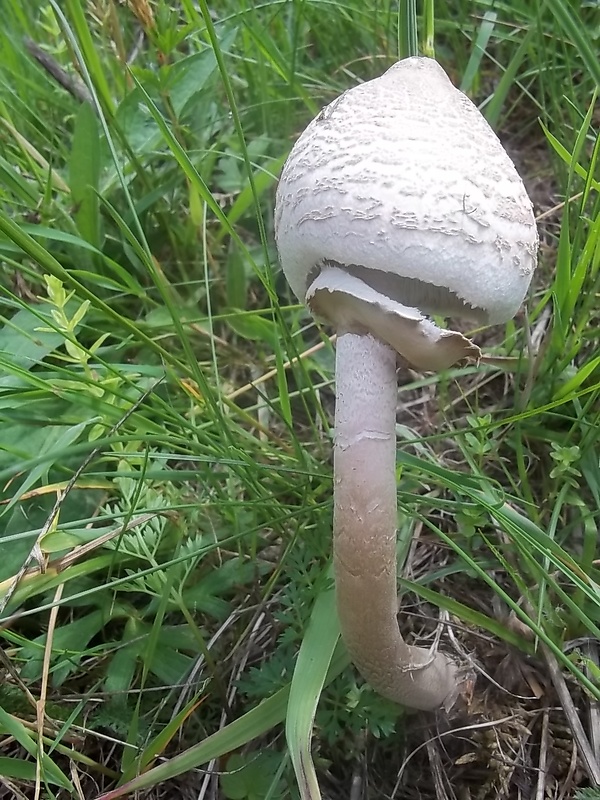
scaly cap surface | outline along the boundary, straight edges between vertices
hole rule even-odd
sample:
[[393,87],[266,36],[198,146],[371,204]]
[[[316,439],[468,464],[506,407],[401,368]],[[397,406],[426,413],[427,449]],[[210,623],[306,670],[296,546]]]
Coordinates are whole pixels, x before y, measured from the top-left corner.
[[[336,304],[325,274],[330,267],[340,267],[386,298],[424,314],[458,315],[488,323],[504,322],[515,314],[525,296],[536,263],[537,232],[531,203],[520,177],[498,138],[473,103],[454,87],[441,67],[432,59],[415,57],[400,61],[379,78],[350,89],[321,111],[299,138],[284,167],[277,192],[275,231],[281,264],[294,293],[336,325]],[[321,288],[308,291],[317,275],[321,274]]]

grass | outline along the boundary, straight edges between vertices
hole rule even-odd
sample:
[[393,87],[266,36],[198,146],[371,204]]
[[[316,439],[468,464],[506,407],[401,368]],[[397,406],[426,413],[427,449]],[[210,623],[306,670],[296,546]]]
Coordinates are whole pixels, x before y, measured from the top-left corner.
[[[410,555],[411,570],[401,583],[417,635],[432,629],[428,616],[453,622],[442,644],[469,658],[482,672],[456,738],[439,728],[446,752],[425,743],[434,733],[360,685],[338,641],[330,568],[333,344],[290,295],[277,264],[272,237],[273,186],[296,134],[320,107],[349,86],[379,74],[415,41],[399,23],[411,7],[377,0],[200,3],[6,0],[0,42],[0,548],[0,783],[2,796],[116,798],[136,790],[231,798],[348,797],[351,783],[366,797],[409,795],[437,757],[449,781],[469,785],[478,797],[509,797],[520,779],[549,792],[564,784],[566,793],[600,784],[594,727],[577,728],[578,717],[600,697],[598,569],[600,374],[597,49],[600,20],[592,3],[576,10],[564,0],[435,4],[435,53],[454,80],[471,94],[511,148],[536,202],[542,237],[541,263],[525,314],[501,331],[476,333],[497,362],[432,376],[402,375],[398,463],[399,557]],[[430,2],[419,8],[421,45],[431,52],[433,16]],[[566,726],[576,769],[563,768],[558,743]],[[59,67],[62,83],[40,64],[30,39]],[[421,779],[420,794],[434,797],[433,783]]]

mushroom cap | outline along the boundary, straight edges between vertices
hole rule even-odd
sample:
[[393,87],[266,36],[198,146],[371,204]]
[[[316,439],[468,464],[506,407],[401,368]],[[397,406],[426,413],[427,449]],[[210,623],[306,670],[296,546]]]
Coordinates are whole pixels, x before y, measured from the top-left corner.
[[[284,167],[276,194],[275,235],[282,268],[295,295],[312,307],[318,291],[308,292],[315,278],[332,267],[339,268],[391,300],[421,313],[461,316],[485,323],[504,322],[516,313],[527,291],[536,262],[538,238],[532,206],[522,181],[506,151],[475,105],[452,84],[442,68],[432,58],[412,57],[398,62],[380,77],[350,89],[322,110],[298,139]],[[317,312],[336,324],[336,304],[321,297]],[[335,294],[321,276],[321,293]]]

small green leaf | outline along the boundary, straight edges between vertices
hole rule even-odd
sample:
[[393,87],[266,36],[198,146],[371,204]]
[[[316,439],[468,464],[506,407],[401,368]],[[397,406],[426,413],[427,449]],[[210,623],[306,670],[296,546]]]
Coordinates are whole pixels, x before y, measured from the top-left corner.
[[[40,330],[41,322],[40,318],[27,309],[23,309],[15,314],[0,330],[0,359],[18,367],[29,370],[60,346],[64,340],[60,333],[49,330]],[[9,375],[3,375],[0,379],[0,387],[4,383],[8,383],[11,379]]]
[[270,320],[260,315],[252,313],[245,313],[240,311],[239,313],[230,313],[225,319],[234,332],[245,339],[256,341],[261,341],[266,344],[275,351],[279,341],[279,332],[276,325]]
[[[216,71],[217,63],[213,48],[208,48],[203,51],[187,57],[174,64],[169,74],[167,86],[173,108],[178,118],[182,115],[188,102],[204,89],[208,81]],[[226,32],[220,42],[221,48],[225,51],[231,49],[237,35],[237,28]]]
[[282,755],[272,751],[260,751],[248,755],[234,754],[227,760],[227,771],[221,776],[220,787],[228,800],[263,800],[267,796],[274,799],[282,796],[281,791],[272,788],[274,783],[277,779],[277,773],[281,763]]
[[[52,644],[52,660],[53,664],[52,679],[53,686],[60,686],[68,676],[75,670],[85,654],[85,650],[91,640],[102,628],[107,621],[107,616],[104,611],[96,610],[79,618],[73,622],[55,629]],[[32,680],[37,680],[41,677],[43,657],[46,640],[46,634],[44,633],[22,648],[22,656],[25,662],[21,673],[24,678]]]
[[50,554],[70,549],[81,544],[81,540],[78,536],[62,530],[53,530],[44,536],[39,543],[43,553]]

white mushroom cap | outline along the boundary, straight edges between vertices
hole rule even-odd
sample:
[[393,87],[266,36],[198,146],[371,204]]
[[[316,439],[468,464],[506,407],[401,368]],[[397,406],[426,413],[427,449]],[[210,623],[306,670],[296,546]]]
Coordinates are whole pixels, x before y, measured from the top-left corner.
[[[532,206],[519,175],[496,135],[471,101],[453,86],[442,69],[433,59],[414,57],[398,62],[381,77],[351,89],[322,110],[298,139],[284,167],[277,192],[275,231],[281,264],[294,293],[320,315],[337,325],[341,295],[352,297],[356,309],[363,301],[373,309],[373,292],[379,294],[389,321],[396,315],[403,334],[429,338],[432,348],[448,344],[448,336],[463,337],[437,329],[422,316],[432,314],[461,316],[485,323],[503,322],[515,314],[527,291],[536,262],[538,238]],[[414,365],[431,370],[448,362],[456,347],[445,357],[422,351],[416,358],[411,343],[399,351]],[[353,322],[346,307],[341,323],[346,330],[374,330],[364,314]],[[341,267],[351,280],[344,289],[344,279],[330,270]],[[464,355],[474,355],[476,348],[464,339]],[[410,313],[391,308],[395,303]]]

